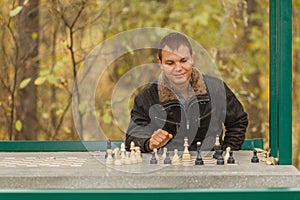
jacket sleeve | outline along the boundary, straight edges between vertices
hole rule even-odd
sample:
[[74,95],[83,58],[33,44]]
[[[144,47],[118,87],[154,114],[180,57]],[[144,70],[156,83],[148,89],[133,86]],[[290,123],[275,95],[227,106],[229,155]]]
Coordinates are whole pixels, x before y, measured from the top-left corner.
[[148,113],[149,112],[147,98],[143,95],[140,94],[135,97],[133,109],[131,111],[131,117],[129,125],[126,134],[126,147],[128,151],[130,146],[131,141],[133,141],[134,142],[136,146],[140,146],[142,152],[148,152],[150,151],[149,146],[149,141],[152,134],[154,130],[153,126],[151,126],[151,120]]
[[225,135],[224,140],[222,145],[224,150],[227,147],[231,147],[232,150],[237,150],[241,149],[242,143],[244,142],[246,129],[248,125],[248,119],[247,114],[244,110],[242,105],[237,98],[234,93],[230,90],[226,84],[224,84],[225,86],[226,98],[226,115],[224,124],[225,126]]

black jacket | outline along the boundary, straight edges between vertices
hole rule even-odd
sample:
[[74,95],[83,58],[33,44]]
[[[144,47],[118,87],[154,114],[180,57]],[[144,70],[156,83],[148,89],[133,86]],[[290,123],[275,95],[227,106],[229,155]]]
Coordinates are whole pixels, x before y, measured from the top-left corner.
[[[130,142],[133,141],[136,145],[141,147],[142,152],[149,152],[149,140],[154,131],[160,128],[167,131],[173,135],[173,137],[166,146],[170,150],[176,149],[183,150],[184,137],[188,138],[190,150],[196,150],[196,144],[199,140],[202,143],[201,150],[212,150],[215,143],[215,139],[218,134],[223,149],[229,146],[233,150],[239,150],[245,138],[245,134],[248,123],[247,115],[244,111],[243,107],[234,94],[227,86],[224,82],[216,78],[208,76],[203,76],[195,69],[193,69],[192,78],[192,86],[195,95],[189,100],[186,108],[180,103],[176,96],[168,86],[168,82],[163,73],[161,75],[156,83],[152,83],[144,89],[135,97],[134,104],[131,114],[131,120],[126,135],[126,148],[130,147]],[[223,138],[223,128],[226,132]]]

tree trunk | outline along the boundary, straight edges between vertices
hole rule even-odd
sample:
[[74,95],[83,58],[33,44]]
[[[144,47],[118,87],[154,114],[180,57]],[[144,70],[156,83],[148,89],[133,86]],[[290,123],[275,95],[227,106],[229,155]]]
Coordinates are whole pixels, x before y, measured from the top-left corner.
[[[17,99],[16,106],[16,120],[20,120],[22,123],[22,129],[18,128],[15,133],[15,140],[36,140],[37,138],[38,119],[37,118],[37,89],[34,83],[38,73],[39,67],[39,63],[37,58],[38,54],[39,34],[38,35],[39,27],[39,9],[38,11],[39,0],[31,0],[24,6],[21,12],[18,16],[18,24],[17,28],[18,34],[19,51],[18,64],[18,83],[27,78],[31,78],[31,82],[24,88],[17,91],[16,98]],[[19,0],[19,5],[23,5],[24,0]]]

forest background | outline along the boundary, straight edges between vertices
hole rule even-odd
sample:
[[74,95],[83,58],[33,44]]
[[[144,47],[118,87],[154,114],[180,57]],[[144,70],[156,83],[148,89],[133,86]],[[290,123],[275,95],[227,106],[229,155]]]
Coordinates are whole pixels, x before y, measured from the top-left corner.
[[[217,67],[223,79],[240,99],[249,115],[249,126],[246,134],[246,138],[265,138],[265,149],[269,141],[269,0],[192,0],[188,1],[172,0],[57,0],[49,1],[43,0],[2,0],[0,10],[0,140],[81,140],[75,129],[72,113],[72,100],[74,80],[85,59],[97,45],[119,33],[137,28],[152,27],[166,28],[186,34],[204,47]],[[106,136],[111,139],[124,139],[124,132],[115,124],[110,103],[111,92],[119,79],[129,70],[133,67],[146,62],[152,62],[155,56],[154,52],[148,52],[148,59],[144,58],[134,51],[121,57],[115,62],[110,65],[105,82],[105,87],[97,88],[96,102],[97,106],[96,115],[100,125],[104,128]],[[292,129],[293,133],[293,164],[300,169],[300,123],[300,100],[299,93],[300,82],[298,78],[300,74],[300,27],[295,25],[300,24],[300,1],[293,0],[293,65],[292,69],[293,121]]]

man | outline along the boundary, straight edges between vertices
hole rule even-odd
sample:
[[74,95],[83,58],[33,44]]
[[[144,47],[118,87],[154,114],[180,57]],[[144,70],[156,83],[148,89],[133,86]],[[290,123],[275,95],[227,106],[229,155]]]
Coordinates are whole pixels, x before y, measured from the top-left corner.
[[[170,150],[176,149],[183,150],[184,137],[188,138],[190,150],[196,150],[198,140],[202,143],[202,150],[211,150],[214,145],[216,137],[219,137],[222,148],[231,147],[232,150],[239,150],[244,140],[248,121],[247,116],[241,104],[233,93],[223,81],[213,77],[202,75],[197,69],[193,67],[194,61],[194,54],[189,40],[183,35],[179,33],[170,33],[161,40],[159,45],[157,61],[162,71],[156,83],[152,83],[144,89],[135,97],[134,104],[131,114],[131,120],[126,135],[126,146],[129,147],[131,141],[141,147],[142,152],[149,152],[156,148],[166,147]],[[223,135],[224,128],[226,133]]]

